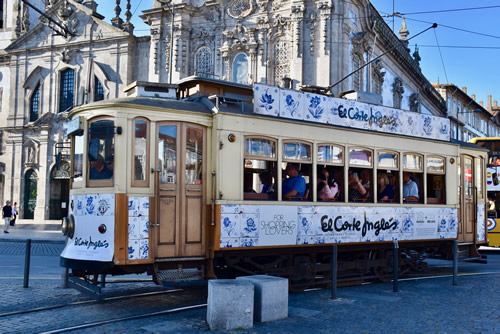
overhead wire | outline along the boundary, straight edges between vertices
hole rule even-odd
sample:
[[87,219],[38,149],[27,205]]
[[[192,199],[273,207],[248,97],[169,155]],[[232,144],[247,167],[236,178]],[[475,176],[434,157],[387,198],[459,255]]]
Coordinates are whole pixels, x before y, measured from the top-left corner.
[[438,48],[440,57],[444,72],[446,80],[446,82],[451,82],[448,79],[447,73],[444,61],[442,54],[441,49],[439,46],[439,43],[436,32],[434,29],[434,34]]

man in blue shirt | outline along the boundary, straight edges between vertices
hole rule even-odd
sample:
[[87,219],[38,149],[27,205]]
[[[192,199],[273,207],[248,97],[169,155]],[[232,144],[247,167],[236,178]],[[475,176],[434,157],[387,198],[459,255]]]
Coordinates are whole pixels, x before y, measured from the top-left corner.
[[292,199],[296,197],[304,197],[306,190],[306,184],[305,180],[303,176],[299,174],[299,168],[297,164],[288,163],[285,172],[288,178],[283,181],[282,188],[282,195],[283,199]]
[[410,174],[407,172],[403,172],[403,196],[404,200],[417,201],[419,198],[419,192],[417,184],[412,180],[411,181]]

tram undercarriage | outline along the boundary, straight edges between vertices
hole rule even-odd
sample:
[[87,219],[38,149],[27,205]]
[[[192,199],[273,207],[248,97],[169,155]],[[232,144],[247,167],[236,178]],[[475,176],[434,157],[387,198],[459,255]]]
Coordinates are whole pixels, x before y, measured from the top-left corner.
[[[331,283],[332,261],[332,249],[328,247],[311,247],[306,250],[302,248],[286,249],[260,250],[240,252],[236,251],[222,252],[216,254],[215,263],[215,273],[218,278],[230,278],[243,275],[249,275],[264,274],[289,278],[290,290],[297,291],[309,288],[323,287]],[[385,245],[365,247],[361,245],[339,247],[337,260],[338,284],[342,286],[359,284],[367,280],[377,279],[381,281],[391,281],[393,273],[394,250]],[[415,273],[420,273],[428,271],[428,266],[425,260],[429,258],[447,258],[447,248],[451,249],[452,242],[444,244],[443,242],[413,245],[408,242],[398,247],[399,276]]]

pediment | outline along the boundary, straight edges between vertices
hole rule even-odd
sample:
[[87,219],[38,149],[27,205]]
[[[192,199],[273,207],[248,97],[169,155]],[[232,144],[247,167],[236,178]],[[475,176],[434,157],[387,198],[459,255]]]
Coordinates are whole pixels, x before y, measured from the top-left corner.
[[49,25],[62,32],[62,29],[42,16],[39,17],[40,22],[13,42],[13,43],[6,48],[7,53],[12,53],[18,51],[34,50],[46,47],[62,46],[60,48],[71,48],[71,44],[79,44],[92,41],[95,42],[110,37],[114,38],[119,37],[128,38],[130,34],[102,20],[103,16],[95,13],[90,9],[72,0],[58,2],[45,13],[62,26],[66,27],[68,32],[72,34],[65,37],[57,34]]

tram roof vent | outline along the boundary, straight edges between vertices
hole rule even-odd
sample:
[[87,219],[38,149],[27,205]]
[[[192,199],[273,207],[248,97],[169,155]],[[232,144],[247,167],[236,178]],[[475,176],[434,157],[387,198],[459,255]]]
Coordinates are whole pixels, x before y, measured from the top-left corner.
[[128,97],[148,97],[161,98],[176,99],[178,86],[177,84],[173,84],[159,83],[139,81],[135,81],[127,86],[124,90]]
[[374,93],[361,91],[349,90],[350,91],[341,92],[339,95],[340,98],[343,98],[356,101],[361,102],[377,105],[383,105],[383,100],[382,95]]

